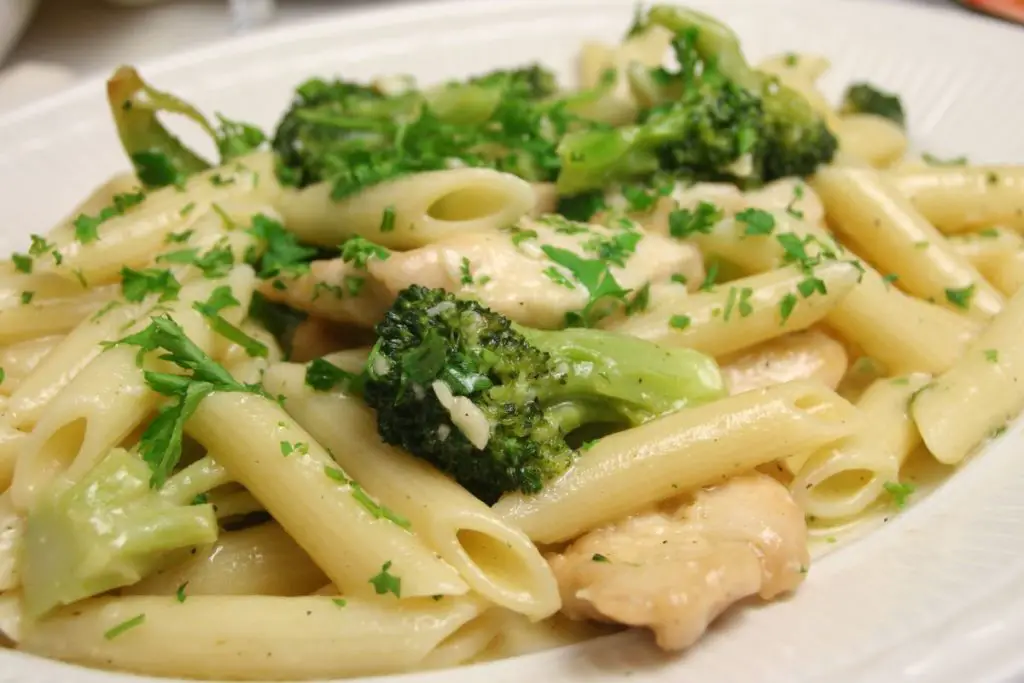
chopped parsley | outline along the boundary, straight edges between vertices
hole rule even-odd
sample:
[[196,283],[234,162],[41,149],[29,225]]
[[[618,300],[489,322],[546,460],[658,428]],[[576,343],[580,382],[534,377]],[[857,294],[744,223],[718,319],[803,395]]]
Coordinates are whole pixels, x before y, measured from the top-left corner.
[[611,273],[606,263],[598,259],[585,259],[571,251],[545,244],[541,249],[555,263],[569,270],[577,280],[589,292],[589,300],[582,311],[568,313],[566,321],[569,326],[581,327],[591,327],[599,320],[607,315],[607,311],[597,310],[597,304],[603,300],[608,299],[623,303],[630,290],[622,288]]
[[671,275],[670,279],[671,282],[686,286],[688,282],[688,278],[684,274],[679,273]]
[[473,277],[471,271],[471,263],[468,257],[464,256],[461,261],[460,268],[460,283],[466,285],[473,285]]
[[387,249],[360,236],[353,236],[341,245],[341,257],[344,262],[354,264],[356,268],[365,270],[368,262],[372,257],[383,261],[390,257],[390,253]]
[[189,582],[186,581],[177,587],[176,594],[176,598],[179,603],[183,603],[187,600],[186,590]]
[[153,390],[174,400],[158,412],[139,440],[139,453],[152,470],[151,486],[158,489],[177,465],[181,456],[184,423],[195,412],[203,398],[215,391],[262,393],[258,386],[243,385],[233,378],[224,367],[212,359],[188,338],[183,329],[169,316],[152,317],[149,326],[136,334],[111,342],[104,342],[105,347],[128,345],[139,347],[142,354],[160,349],[167,352],[161,357],[190,372],[189,376],[145,371],[145,380]]
[[740,294],[738,304],[738,311],[741,317],[747,317],[753,313],[753,307],[750,300],[754,293],[753,288],[745,287],[740,289]]
[[785,325],[798,302],[797,296],[792,293],[788,293],[779,301],[780,325]]
[[309,271],[309,262],[317,255],[315,249],[301,245],[293,233],[287,231],[280,222],[261,214],[252,217],[252,227],[247,231],[265,244],[265,249],[261,257],[258,275],[261,279],[268,279],[282,275],[298,275]]
[[344,608],[347,604],[346,600],[342,598],[335,598],[331,600],[333,604],[340,608]]
[[816,292],[826,296],[827,290],[825,282],[819,278],[815,277],[808,277],[798,283],[797,288],[800,293],[804,298],[808,298]]
[[569,289],[575,289],[573,282],[566,277],[554,266],[548,266],[542,273],[555,283]]
[[999,363],[999,355],[997,349],[987,349],[983,352],[986,360],[991,363]]
[[583,249],[589,252],[594,253],[600,258],[620,267],[624,267],[629,257],[633,255],[637,245],[643,236],[639,231],[629,229],[621,231],[609,238],[595,237],[589,240],[583,245]]
[[141,625],[145,622],[145,614],[141,613],[119,624],[104,632],[103,637],[108,641],[116,638],[126,632]]
[[793,188],[793,197],[787,205],[785,209],[787,213],[795,218],[802,220],[805,216],[804,212],[795,208],[797,202],[803,199],[804,195],[804,186],[799,183]]
[[947,301],[961,309],[969,309],[976,286],[972,284],[966,287],[957,289],[955,288],[946,288],[945,293]]
[[73,220],[75,231],[75,239],[82,244],[87,244],[99,239],[98,229],[101,224],[115,217],[123,215],[128,209],[141,203],[145,198],[145,194],[141,192],[118,194],[114,196],[112,205],[105,207],[95,216],[89,216],[85,214],[81,214]]
[[771,235],[775,227],[775,220],[774,216],[766,211],[750,208],[736,214],[735,218],[739,222],[745,224],[743,236]]
[[159,255],[155,260],[159,263],[163,263],[194,266],[200,270],[207,279],[216,279],[226,276],[235,263],[234,256],[226,242],[219,242],[202,255],[198,250],[193,248],[174,251]]
[[629,211],[638,212],[647,212],[651,210],[657,201],[659,194],[637,186],[626,186],[622,188],[623,197],[626,199]]
[[592,556],[592,561],[595,562],[605,563],[609,563],[610,561],[608,557],[602,554],[598,553],[594,553]]
[[683,209],[678,209],[671,212],[668,218],[670,235],[677,238],[686,238],[696,233],[709,234],[715,225],[724,215],[720,208],[708,202],[701,201],[695,210]]
[[926,164],[934,166],[963,166],[968,163],[968,159],[966,156],[962,156],[945,159],[936,156],[926,152],[921,155]]
[[374,587],[376,595],[384,595],[388,593],[393,593],[397,599],[401,597],[401,578],[391,574],[387,571],[392,567],[392,561],[387,561],[382,567],[381,572],[370,579],[369,581]]
[[30,291],[23,291],[20,296],[20,300],[22,305],[30,304],[36,292]]
[[309,445],[303,442],[297,442],[293,443],[285,441],[281,441],[279,444],[281,454],[286,457],[294,453],[301,455],[308,455]]
[[649,306],[650,300],[650,283],[645,283],[627,303],[625,307],[625,315],[630,316],[640,312],[646,311]]
[[131,302],[142,302],[149,294],[159,294],[159,303],[177,299],[181,286],[170,270],[149,268],[138,271],[127,267],[123,267],[120,274],[122,279],[121,287],[124,298]]
[[194,229],[190,229],[177,233],[169,233],[165,239],[165,243],[169,244],[180,243],[185,243],[189,241],[194,233]]
[[901,509],[905,507],[911,494],[917,489],[912,483],[885,482],[883,486],[884,490],[892,497],[893,502],[897,508]]
[[33,259],[29,256],[17,253],[11,255],[11,259],[16,271],[27,274],[31,273],[33,269]]
[[883,283],[888,287],[893,283],[899,279],[899,275],[892,273],[885,275],[882,279]]
[[329,391],[339,386],[347,393],[362,393],[362,377],[339,367],[322,358],[317,358],[310,362],[306,370],[305,383],[316,391]]
[[705,277],[698,289],[701,291],[709,292],[713,290],[715,284],[718,277],[719,269],[719,263],[716,261],[712,261],[709,266]]
[[221,316],[220,311],[224,309],[239,306],[240,302],[233,296],[230,287],[223,285],[213,290],[207,302],[195,302],[192,307],[206,318],[212,330],[216,333],[243,348],[249,357],[267,357],[269,352],[266,345],[253,338]]
[[534,230],[530,229],[525,230],[514,226],[511,230],[512,235],[511,240],[514,245],[518,246],[524,241],[531,239],[535,239],[538,237],[538,233]]
[[680,330],[685,330],[691,325],[691,317],[684,315],[672,315],[669,320],[669,325],[673,328]]
[[383,211],[380,226],[380,232],[390,232],[395,229],[396,215],[394,205],[388,205]]

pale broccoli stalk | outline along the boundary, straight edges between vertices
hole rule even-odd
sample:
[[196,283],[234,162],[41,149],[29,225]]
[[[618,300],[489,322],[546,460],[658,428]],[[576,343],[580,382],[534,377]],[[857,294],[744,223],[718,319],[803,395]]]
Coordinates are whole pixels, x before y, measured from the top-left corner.
[[215,141],[223,163],[257,149],[265,140],[264,134],[257,128],[248,124],[232,121],[218,115],[221,129],[217,130],[197,108],[169,93],[159,91],[145,83],[134,67],[122,66],[116,70],[107,83],[108,102],[121,142],[143,184],[150,188],[181,184],[190,175],[210,168],[212,164],[192,151],[162,125],[156,115],[161,112],[183,115],[195,123]]
[[26,618],[35,619],[58,607],[131,584],[181,558],[177,550],[216,541],[218,525],[212,504],[191,504],[197,495],[228,482],[224,470],[205,457],[171,477],[160,491],[151,488],[152,470],[141,458],[122,449],[114,449],[79,481],[68,485],[55,485],[28,514],[23,542],[22,569],[23,602]]

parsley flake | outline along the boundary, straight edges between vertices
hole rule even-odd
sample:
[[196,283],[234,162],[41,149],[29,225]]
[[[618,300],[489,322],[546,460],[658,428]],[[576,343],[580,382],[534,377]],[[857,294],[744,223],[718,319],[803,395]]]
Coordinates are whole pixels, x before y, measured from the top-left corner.
[[734,216],[738,222],[745,224],[745,228],[743,234],[745,236],[770,235],[773,231],[776,224],[774,216],[766,211],[751,208],[738,213]]
[[945,293],[947,301],[959,308],[966,310],[970,308],[970,305],[976,286],[972,284],[963,288],[946,288]]
[[396,598],[401,598],[401,578],[388,573],[393,563],[388,560],[382,567],[381,572],[368,581],[374,586],[375,593],[378,595],[384,595],[388,593],[394,594]]
[[720,208],[708,202],[701,201],[695,210],[683,209],[678,209],[671,212],[668,218],[670,235],[677,238],[686,238],[696,233],[709,234],[715,225],[724,215]]
[[395,228],[396,214],[394,205],[388,205],[383,211],[380,226],[380,232],[392,232]]
[[884,490],[892,497],[893,502],[897,508],[901,509],[905,507],[911,494],[915,493],[916,487],[911,483],[885,482],[883,486]]
[[103,636],[105,640],[112,640],[126,632],[141,625],[145,622],[145,613],[140,613],[134,617],[123,622],[104,632]]
[[691,322],[691,317],[684,315],[672,315],[669,320],[669,325],[674,328],[680,330],[684,330],[690,326]]

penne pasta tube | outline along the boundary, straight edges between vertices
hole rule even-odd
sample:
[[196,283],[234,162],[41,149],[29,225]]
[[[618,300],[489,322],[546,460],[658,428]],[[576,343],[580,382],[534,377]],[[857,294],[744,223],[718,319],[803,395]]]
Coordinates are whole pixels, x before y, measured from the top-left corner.
[[447,638],[420,662],[416,669],[423,670],[431,670],[455,667],[480,657],[499,636],[506,622],[499,616],[504,610],[492,607],[483,615],[463,626]]
[[[21,597],[16,591],[0,594],[0,646],[16,644],[20,639],[22,618]],[[5,643],[5,639],[10,642]]]
[[20,578],[18,570],[21,540],[24,533],[25,519],[15,508],[12,502],[10,492],[0,494],[0,593],[16,588],[20,585]]
[[[86,473],[105,455],[141,424],[163,402],[163,397],[150,388],[144,377],[144,370],[181,371],[167,361],[157,360],[162,352],[148,353],[142,367],[138,364],[138,348],[124,346],[107,349],[86,366],[52,401],[34,428],[19,460],[11,487],[12,500],[19,510],[29,510],[39,494],[58,473],[64,472],[73,481]],[[195,344],[208,353],[215,343],[215,335],[202,315],[191,307],[194,302],[206,300],[217,286],[228,285],[241,306],[225,309],[221,315],[231,323],[239,322],[251,297],[254,275],[250,266],[238,266],[223,280],[201,280],[182,288],[177,300],[166,303],[166,314],[176,321]],[[148,327],[150,320],[145,317],[124,333],[113,337],[110,342]]]
[[32,298],[30,302],[0,308],[0,344],[12,344],[36,338],[67,333],[84,320],[91,316],[120,294],[120,287],[110,285],[81,290],[75,296],[55,298]]
[[1024,232],[1024,166],[991,166],[936,166],[900,168],[888,172],[887,176],[893,184],[927,220],[944,233],[953,234],[1001,225]]
[[948,241],[958,253],[972,263],[992,285],[998,289],[1006,296],[1011,296],[1024,286],[1024,237],[1017,233],[1006,229],[992,228],[979,233],[972,233],[949,236]]
[[141,202],[98,224],[95,237],[77,240],[73,233],[56,244],[56,251],[61,255],[59,264],[53,259],[42,258],[36,261],[37,271],[57,273],[67,278],[83,279],[91,285],[116,281],[123,266],[138,268],[147,264],[161,248],[170,233],[189,230],[214,204],[241,199],[271,203],[280,188],[274,178],[272,155],[259,153],[229,165],[198,174],[188,181],[183,192],[175,187],[162,188],[146,195]]
[[[952,365],[979,328],[979,323],[902,293],[870,266],[861,264],[862,271],[859,282],[824,320],[845,339],[885,365],[893,375],[914,372],[939,373]],[[785,252],[779,238],[785,235],[795,236],[811,256],[829,251],[839,257],[849,255],[824,229],[804,223],[782,213],[773,214],[775,225],[774,234],[766,236],[745,235],[745,227],[741,222],[729,219],[722,221],[708,234],[698,234],[693,237],[704,253],[720,257],[736,265],[746,272],[757,273],[776,268],[785,261]]]
[[241,530],[221,533],[216,543],[197,552],[181,563],[158,571],[135,584],[122,589],[121,595],[174,595],[179,593],[187,596],[210,595],[265,595],[288,596],[308,595],[329,580],[309,557],[276,522],[270,522]]
[[123,172],[114,175],[101,185],[95,188],[91,194],[74,208],[63,221],[53,228],[46,236],[51,239],[60,239],[74,236],[73,221],[79,216],[84,214],[90,216],[98,214],[105,208],[112,205],[116,195],[136,192],[141,189],[141,184],[133,172]]
[[301,190],[284,190],[276,205],[289,229],[305,242],[335,247],[349,237],[358,235],[390,249],[410,249],[426,245],[457,233],[496,230],[513,224],[534,206],[534,193],[529,183],[513,175],[483,168],[457,168],[410,175],[369,187],[352,196],[338,200],[332,199],[332,187],[324,182]]
[[898,483],[900,469],[905,459],[921,443],[921,438],[909,415],[910,398],[930,381],[930,375],[919,373],[896,378],[877,380],[859,399],[857,407],[862,416],[863,428],[846,438],[825,447],[810,455],[796,474],[790,486],[790,493],[806,514],[827,520],[849,518],[861,513],[883,493],[885,484]]
[[345,594],[360,595],[373,594],[372,580],[386,564],[390,574],[400,578],[400,598],[464,594],[468,589],[455,570],[436,556],[417,535],[381,515],[379,506],[337,465],[322,445],[290,417],[280,405],[259,395],[236,393],[216,393],[204,399],[186,426],[186,432],[216,455],[218,461],[239,483],[243,484]]
[[800,332],[790,333],[768,342],[755,346],[744,352],[720,359],[722,375],[731,395],[796,380],[815,380],[835,390],[848,369],[848,359],[846,350],[842,344],[820,330],[812,329]]
[[0,421],[0,494],[4,493],[8,488],[12,480],[15,466],[21,452],[28,438],[28,434],[16,429],[6,422]]
[[[687,347],[718,356],[725,355],[813,325],[830,312],[856,285],[860,272],[847,262],[831,261],[814,268],[812,276],[793,268],[785,268],[736,280],[716,287],[712,291],[689,294],[682,288],[672,288],[678,294],[663,294],[648,311],[624,318],[614,326],[614,331],[648,340],[662,345]],[[819,289],[808,290],[807,296],[801,292],[802,283],[815,278],[823,284]]]
[[812,382],[795,382],[756,391],[748,392],[697,407],[681,410],[634,428],[604,437],[588,450],[569,471],[535,495],[508,494],[492,508],[507,522],[518,526],[537,543],[554,543],[568,540],[603,523],[618,519],[678,494],[753,469],[759,465],[831,443],[852,433],[861,426],[855,408],[823,385]]
[[857,169],[822,168],[810,182],[825,204],[831,225],[876,267],[894,276],[896,285],[909,293],[955,311],[982,320],[990,318],[1002,308],[1003,298],[967,260],[963,258],[893,185],[878,173]]
[[15,391],[25,377],[31,374],[48,355],[65,337],[58,335],[53,335],[26,340],[0,349],[0,366],[4,372],[4,377],[0,387],[0,394],[9,395]]
[[968,348],[961,359],[916,395],[911,404],[911,414],[929,451],[943,464],[954,464],[960,462],[983,441],[1004,429],[1008,421],[1024,410],[1024,347],[1021,343],[1021,332],[1024,328],[1024,290],[1020,290],[1008,303],[1004,311],[991,322]]
[[482,601],[472,598],[419,599],[388,602],[378,599],[314,597],[244,596],[193,596],[180,603],[165,596],[92,599],[74,605],[34,625],[24,624],[19,650],[81,664],[147,675],[222,680],[304,680],[364,676],[409,670],[425,660],[430,653],[486,612]]
[[901,159],[907,148],[908,141],[904,130],[894,122],[881,116],[869,114],[847,114],[838,118],[834,130],[839,138],[840,148],[846,153],[863,159],[876,168],[885,168]]
[[409,520],[411,530],[456,569],[472,590],[496,604],[536,619],[548,617],[560,607],[558,587],[547,563],[527,536],[502,520],[487,506],[429,464],[382,442],[378,436],[373,413],[359,401],[342,393],[316,392],[305,384],[305,366],[283,363],[270,368],[264,382],[268,392],[285,396],[285,407],[334,457],[342,467],[385,505]]

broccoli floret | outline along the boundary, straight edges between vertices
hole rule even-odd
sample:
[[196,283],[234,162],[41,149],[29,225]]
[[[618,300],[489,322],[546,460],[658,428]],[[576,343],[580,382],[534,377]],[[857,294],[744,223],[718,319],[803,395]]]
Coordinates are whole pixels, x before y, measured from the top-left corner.
[[632,426],[682,407],[722,397],[723,381],[714,360],[689,349],[665,349],[639,339],[589,328],[549,332],[522,328],[473,301],[460,300],[445,291],[414,286],[402,291],[377,329],[378,339],[367,362],[364,401],[376,411],[381,438],[429,461],[452,476],[480,499],[491,504],[507,491],[536,492],[571,465],[576,454],[565,437],[584,425]]
[[283,182],[300,187],[325,180],[332,183],[336,200],[365,187],[411,173],[449,168],[456,164],[505,170],[534,181],[552,180],[559,166],[555,146],[572,118],[554,101],[544,100],[557,89],[553,74],[534,65],[517,70],[492,72],[461,83],[451,83],[423,92],[409,85],[396,89],[361,85],[344,81],[326,82],[315,78],[298,87],[292,106],[280,122],[272,144],[279,157],[279,176]]
[[115,448],[79,481],[69,485],[55,485],[28,514],[23,542],[22,579],[25,614],[30,618],[40,617],[56,607],[137,582],[145,576],[181,558],[173,551],[215,541],[219,530],[212,505],[189,505],[195,496],[224,482],[222,469],[206,466],[207,460],[199,461],[168,480],[160,490],[151,489],[152,468],[137,456]]
[[636,125],[617,129],[568,134],[558,146],[562,169],[557,182],[561,194],[576,194],[604,186],[611,182],[638,179],[660,170],[676,176],[700,180],[731,180],[747,188],[787,176],[812,174],[819,164],[830,162],[838,146],[834,136],[801,95],[750,67],[740,51],[738,38],[728,27],[698,12],[667,6],[655,6],[646,14],[645,25],[659,25],[674,32],[673,47],[679,69],[630,70],[630,83],[639,101],[648,105]]
[[902,128],[905,128],[905,114],[900,97],[896,94],[887,92],[869,83],[855,83],[848,88],[844,96],[840,111],[845,114],[854,113],[860,113],[871,114],[891,120]]

